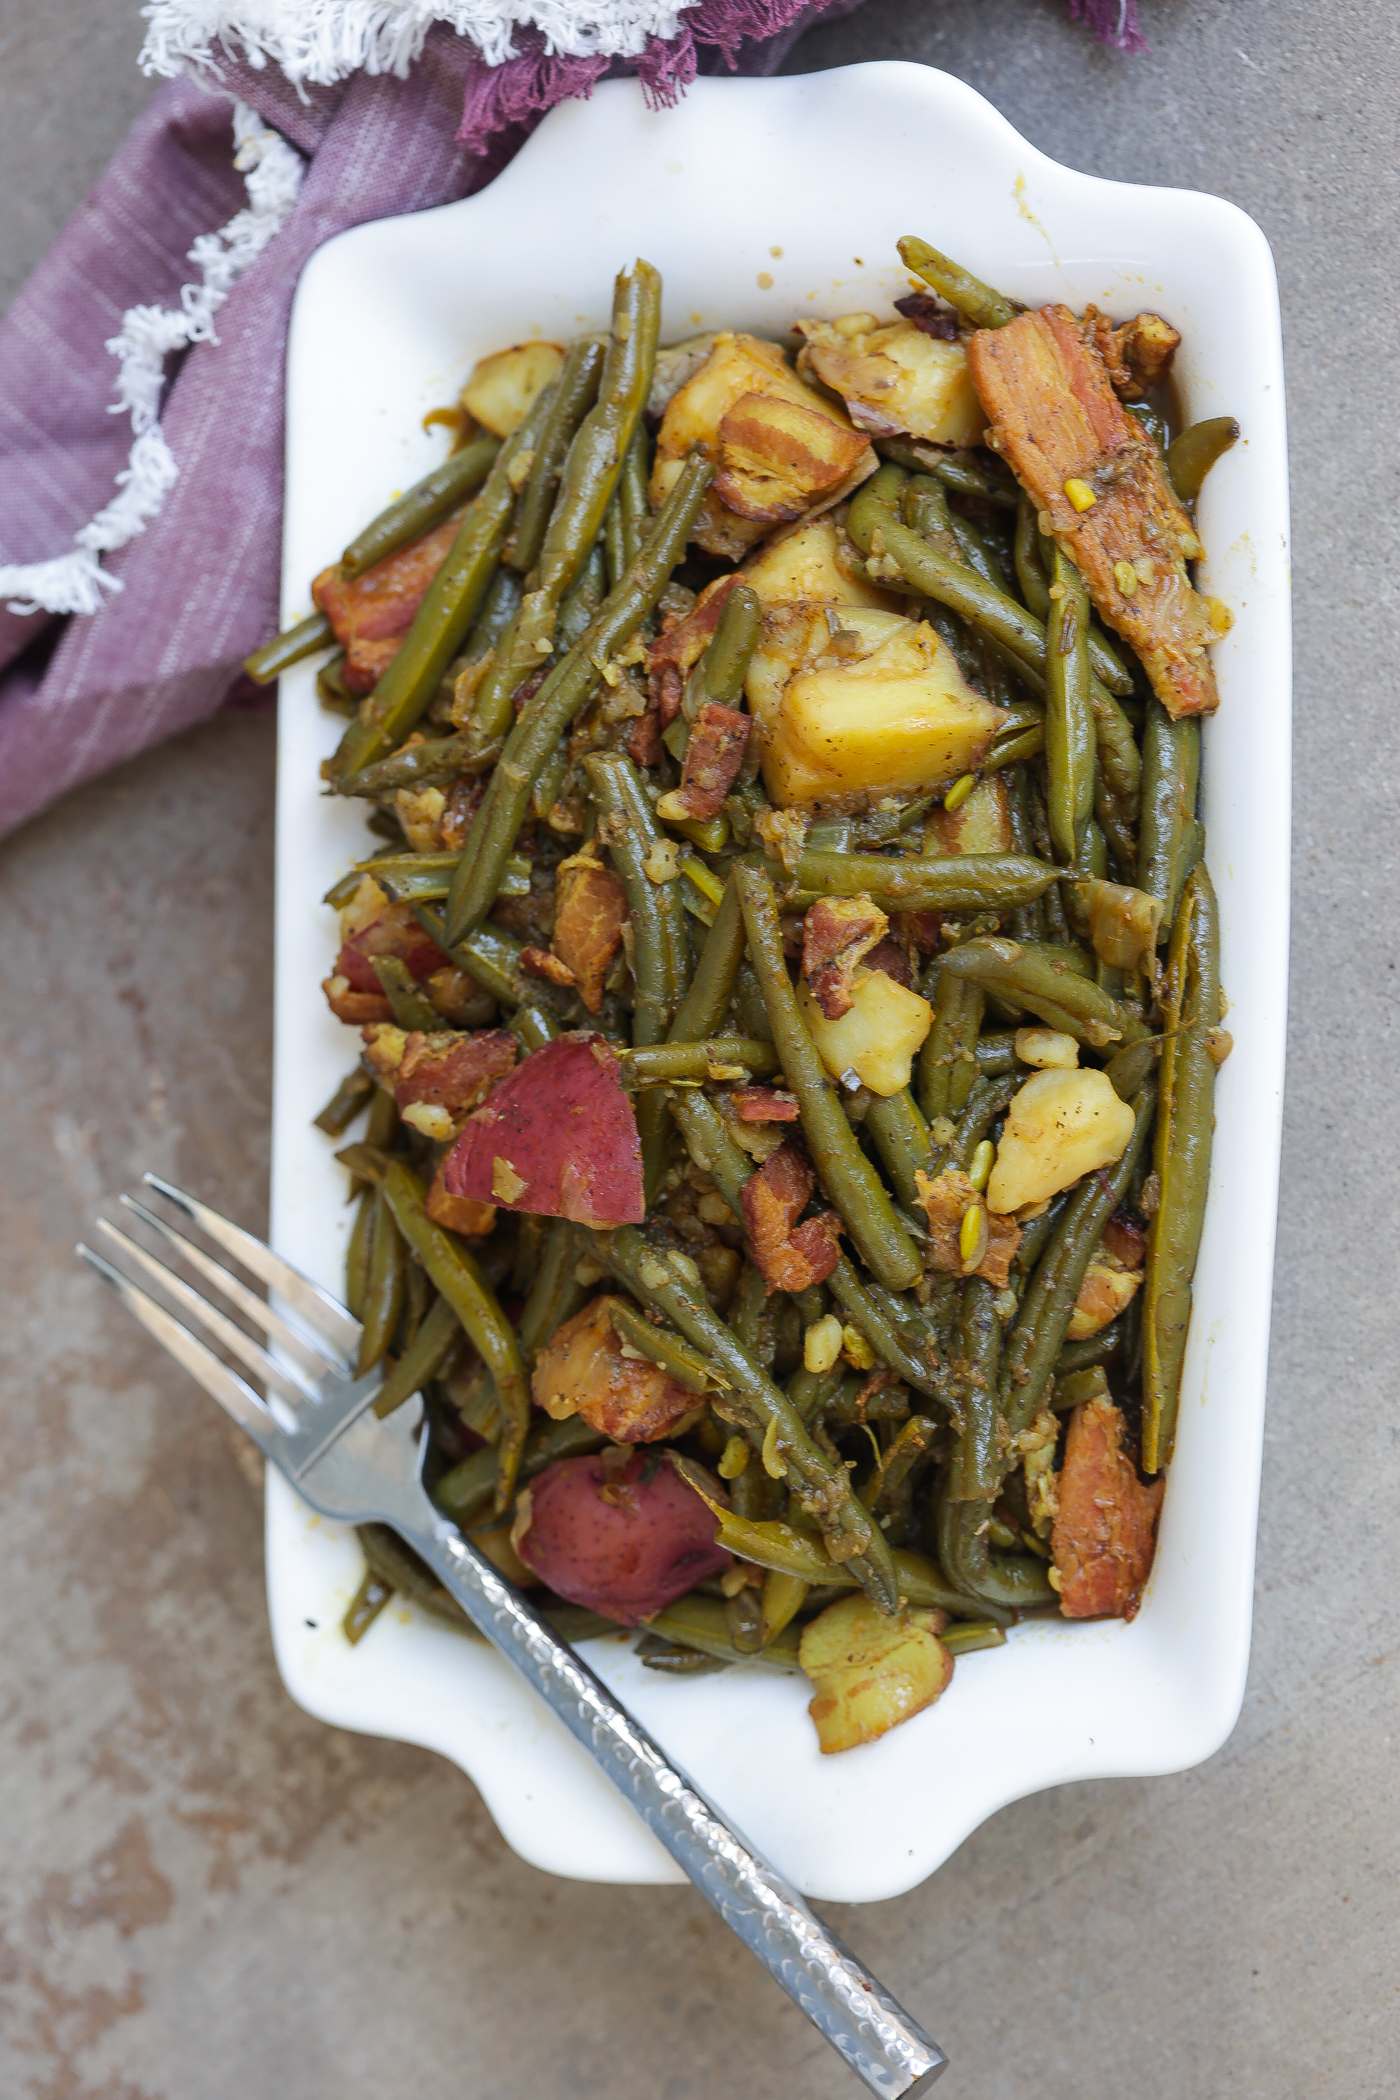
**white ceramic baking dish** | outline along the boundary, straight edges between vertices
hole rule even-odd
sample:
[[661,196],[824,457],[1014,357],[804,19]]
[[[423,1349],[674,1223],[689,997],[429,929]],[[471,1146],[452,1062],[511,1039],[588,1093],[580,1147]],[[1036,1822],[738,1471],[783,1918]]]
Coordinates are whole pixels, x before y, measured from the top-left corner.
[[[1280,324],[1271,254],[1254,222],[1221,199],[1095,180],[1048,161],[963,82],[915,65],[883,63],[786,80],[697,82],[679,109],[653,113],[631,82],[555,110],[510,168],[479,197],[340,235],[311,259],[297,294],[289,346],[284,615],[305,614],[310,580],[363,522],[442,453],[422,415],[452,397],[477,355],[534,334],[560,339],[606,323],[614,272],[643,254],[665,274],[665,337],[731,324],[780,335],[795,316],[883,310],[906,288],[895,239],[916,231],[1026,302],[1093,300],[1114,315],[1160,308],[1185,334],[1177,369],[1186,416],[1236,415],[1245,438],[1210,475],[1201,506],[1206,586],[1235,609],[1234,631],[1215,650],[1223,703],[1205,738],[1204,798],[1235,1049],[1220,1076],[1214,1166],[1175,1456],[1152,1583],[1136,1623],[1028,1624],[1001,1650],[964,1657],[943,1700],[879,1742],[833,1758],[819,1756],[802,1681],[753,1667],[686,1683],[644,1671],[621,1635],[589,1644],[589,1659],[730,1817],[809,1894],[846,1901],[887,1898],[926,1877],[986,1816],[1018,1796],[1072,1779],[1182,1770],[1218,1749],[1238,1715],[1248,1658],[1283,1078],[1289,863],[1288,527]],[[406,1607],[389,1609],[354,1650],[338,1628],[362,1569],[354,1537],[315,1518],[272,1476],[266,1513],[269,1602],[278,1662],[292,1696],[325,1721],[438,1749],[470,1774],[516,1852],[553,1873],[603,1881],[666,1881],[677,1871],[552,1717],[497,1658]],[[361,814],[320,794],[317,772],[341,725],[317,705],[309,669],[282,680],[278,790],[273,1244],[333,1289],[339,1287],[347,1222],[343,1174],[310,1121],[355,1053],[353,1037],[330,1017],[320,991],[337,935],[320,897],[364,845]]]

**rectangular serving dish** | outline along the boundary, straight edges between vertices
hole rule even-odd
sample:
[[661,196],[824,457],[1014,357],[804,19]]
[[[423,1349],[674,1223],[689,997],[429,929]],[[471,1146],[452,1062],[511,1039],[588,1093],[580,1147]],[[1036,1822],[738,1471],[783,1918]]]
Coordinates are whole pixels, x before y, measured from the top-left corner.
[[[1002,1650],[964,1657],[943,1700],[876,1743],[829,1759],[818,1754],[803,1681],[753,1667],[686,1683],[644,1671],[624,1635],[589,1643],[589,1660],[737,1825],[810,1895],[846,1902],[889,1897],[921,1881],[989,1814],[1020,1795],[1073,1779],[1180,1771],[1215,1752],[1238,1716],[1248,1659],[1283,1083],[1289,866],[1288,522],[1281,340],[1273,262],[1260,230],[1234,206],[1206,195],[1109,183],[1064,169],[1034,150],[970,87],[930,68],[886,62],[786,80],[697,82],[677,110],[650,112],[633,82],[614,82],[553,112],[504,175],[474,199],[341,234],[312,257],[296,294],[289,348],[283,613],[288,622],[306,613],[310,580],[362,523],[441,455],[442,435],[421,430],[424,412],[451,399],[478,355],[536,334],[559,340],[606,324],[614,272],[644,254],[665,276],[664,340],[728,324],[780,337],[795,316],[889,309],[908,284],[894,246],[916,231],[1026,303],[1093,301],[1116,316],[1160,308],[1185,335],[1176,371],[1186,418],[1233,413],[1245,435],[1210,477],[1200,506],[1204,586],[1232,606],[1236,624],[1215,650],[1223,706],[1206,733],[1203,791],[1235,1048],[1218,1081],[1216,1145],[1178,1436],[1153,1579],[1135,1623],[1026,1624]],[[314,1517],[271,1475],[266,1516],[269,1605],[278,1663],[292,1696],[326,1721],[435,1748],[470,1773],[513,1849],[547,1871],[598,1881],[674,1881],[678,1872],[562,1728],[500,1660],[404,1605],[390,1608],[354,1650],[339,1629],[362,1568],[353,1536]],[[320,794],[318,772],[340,731],[302,666],[283,678],[279,722],[272,1243],[329,1287],[340,1289],[347,1224],[343,1174],[310,1121],[355,1053],[318,989],[336,950],[335,919],[318,900],[366,843],[361,812]]]

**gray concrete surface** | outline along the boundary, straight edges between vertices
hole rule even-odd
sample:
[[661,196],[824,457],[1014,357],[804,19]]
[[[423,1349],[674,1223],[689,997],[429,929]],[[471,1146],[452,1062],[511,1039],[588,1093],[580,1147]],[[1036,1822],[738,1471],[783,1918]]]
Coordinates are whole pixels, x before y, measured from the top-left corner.
[[[336,1734],[300,1716],[279,1688],[265,1635],[257,1495],[217,1419],[69,1266],[68,1246],[95,1203],[149,1164],[190,1176],[252,1225],[262,1217],[267,1129],[272,723],[234,715],[124,769],[0,845],[4,908],[0,1153],[4,1161],[4,1683],[0,1703],[0,2092],[42,2100],[368,2100],[384,2092],[482,2100],[674,2100],[740,2088],[754,2100],[839,2100],[847,2078],[687,1891],[602,1890],[549,1881],[514,1860],[459,1774],[420,1752]],[[1049,0],[875,0],[799,47],[798,70],[882,55],[923,59],[964,75],[1048,152],[1092,171],[1222,191],[1260,219],[1279,256],[1289,346],[1298,582],[1298,787],[1292,1054],[1254,1666],[1240,1728],[1211,1765],[1173,1780],[1071,1786],[1004,1811],[921,1890],[835,1921],[950,2048],[949,2100],[1359,2100],[1400,2090],[1394,1691],[1400,1652],[1385,1570],[1400,1482],[1396,1437],[1395,851],[1396,443],[1397,12],[1291,0],[1144,0],[1153,56],[1133,62],[1095,50]],[[0,72],[0,274],[11,285],[80,190],[142,90],[116,61],[134,42],[126,8],[50,0],[43,27],[13,0],[4,36],[43,60]]]

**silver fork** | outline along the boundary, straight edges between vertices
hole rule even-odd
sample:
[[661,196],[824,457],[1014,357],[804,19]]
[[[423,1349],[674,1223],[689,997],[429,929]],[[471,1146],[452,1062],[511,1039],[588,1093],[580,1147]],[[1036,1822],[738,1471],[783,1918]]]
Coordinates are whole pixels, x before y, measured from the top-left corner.
[[743,1839],[521,1595],[433,1505],[420,1480],[427,1439],[420,1409],[409,1403],[382,1422],[372,1411],[381,1376],[352,1376],[361,1326],[336,1300],[260,1241],[197,1200],[149,1173],[143,1181],[281,1299],[285,1315],[147,1206],[123,1195],[121,1202],[267,1338],[277,1357],[148,1250],[103,1218],[97,1223],[125,1259],[265,1385],[265,1398],[141,1285],[85,1244],[76,1251],[119,1296],[138,1320],[216,1400],[312,1508],[333,1520],[387,1523],[428,1563],[476,1627],[533,1684],[719,1914],[875,2095],[913,2100],[930,2089],[947,2062],[939,2048],[810,1908],[796,1889]]

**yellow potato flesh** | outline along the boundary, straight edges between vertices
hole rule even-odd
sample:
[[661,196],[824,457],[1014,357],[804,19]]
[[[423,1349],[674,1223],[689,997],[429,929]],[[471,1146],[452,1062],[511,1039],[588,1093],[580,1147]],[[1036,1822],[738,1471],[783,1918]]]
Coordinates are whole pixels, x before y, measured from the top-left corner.
[[752,555],[745,566],[744,578],[764,605],[804,601],[815,604],[843,605],[898,612],[899,599],[863,580],[850,565],[856,552],[840,527],[837,516],[830,512],[793,526]]
[[1119,1160],[1134,1129],[1133,1109],[1120,1100],[1103,1071],[1048,1069],[1035,1073],[1012,1100],[987,1189],[988,1208],[1002,1215],[1045,1201],[1092,1171]]
[[893,1727],[932,1704],[947,1687],[953,1672],[953,1659],[938,1636],[947,1620],[942,1612],[911,1608],[886,1616],[866,1596],[858,1594],[832,1605],[802,1631],[800,1665],[813,1682],[815,1694],[809,1705],[822,1753],[832,1754],[876,1739]]
[[765,744],[777,728],[783,692],[798,672],[842,661],[841,651],[850,650],[862,658],[910,624],[899,614],[858,607],[797,601],[771,604],[764,607],[759,641],[746,674],[745,689],[750,713],[758,720]]
[[869,654],[856,661],[826,660],[787,684],[762,761],[769,796],[778,807],[850,804],[851,798],[915,792],[977,768],[1003,716],[965,682],[950,649],[928,625],[905,621]]
[[557,344],[535,341],[508,349],[478,361],[461,395],[462,405],[490,432],[504,438],[517,428],[540,392],[557,378],[565,354]]
[[837,1020],[828,1019],[805,982],[799,985],[799,1000],[822,1062],[834,1079],[854,1070],[863,1085],[881,1097],[891,1096],[909,1084],[913,1060],[932,1025],[932,1008],[928,1002],[881,971],[856,968],[851,988],[852,1008]]
[[862,329],[848,324],[873,317],[849,316],[844,323],[801,324],[806,343],[802,364],[843,397],[855,425],[876,435],[905,434],[943,447],[980,445],[987,421],[970,379],[964,345],[931,338],[906,319]]
[[1127,1307],[1143,1280],[1143,1270],[1126,1270],[1095,1259],[1088,1266],[1067,1331],[1068,1340],[1088,1339],[1099,1333]]
[[1016,851],[1016,840],[1011,818],[1009,785],[1000,771],[975,786],[955,811],[935,810],[928,818],[926,851],[942,854],[1002,854]]

